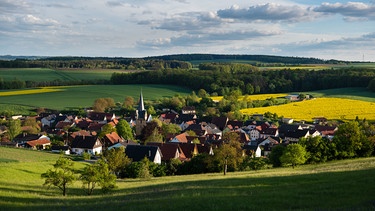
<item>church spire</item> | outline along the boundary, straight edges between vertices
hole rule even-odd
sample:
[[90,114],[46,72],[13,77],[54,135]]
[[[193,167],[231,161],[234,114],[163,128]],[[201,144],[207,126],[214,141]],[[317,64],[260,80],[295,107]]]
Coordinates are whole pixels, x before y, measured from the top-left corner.
[[146,120],[147,116],[147,112],[145,108],[144,103],[143,97],[142,90],[141,91],[139,101],[136,113],[137,113],[137,119],[142,119]]
[[141,88],[140,99],[139,97],[138,111],[140,112],[145,110],[143,97],[142,90]]

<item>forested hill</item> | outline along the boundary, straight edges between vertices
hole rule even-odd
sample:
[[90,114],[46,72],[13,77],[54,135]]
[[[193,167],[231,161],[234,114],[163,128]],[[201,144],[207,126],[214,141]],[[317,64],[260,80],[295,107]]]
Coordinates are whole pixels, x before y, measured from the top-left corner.
[[346,61],[332,60],[324,60],[316,58],[292,57],[281,56],[263,55],[243,55],[213,54],[178,54],[174,55],[169,55],[150,57],[146,57],[149,59],[173,60],[192,62],[193,61],[203,61],[207,62],[211,61],[214,62],[224,60],[231,62],[242,61],[247,61],[253,63],[271,63],[294,64],[330,64],[347,63]]
[[246,55],[212,54],[178,54],[174,55],[168,55],[149,57],[138,58],[112,57],[78,57],[72,56],[50,57],[24,56],[0,56],[0,67],[7,68],[11,67],[15,68],[20,67],[34,67],[71,68],[94,68],[117,69],[128,69],[128,66],[135,68],[158,69],[161,67],[168,68],[190,68],[189,63],[193,63],[197,64],[209,62],[247,63],[257,66],[261,64],[268,63],[286,65],[313,64],[331,64],[348,63],[347,61],[331,60],[324,60],[316,58],[293,57],[264,55]]

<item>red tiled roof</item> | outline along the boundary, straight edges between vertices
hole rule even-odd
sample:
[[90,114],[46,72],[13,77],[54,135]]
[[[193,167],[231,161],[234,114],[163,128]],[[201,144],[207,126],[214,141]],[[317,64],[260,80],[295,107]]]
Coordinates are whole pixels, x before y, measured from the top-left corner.
[[43,145],[52,143],[51,142],[51,141],[45,138],[37,140],[34,140],[26,142],[26,144],[32,147],[34,147],[38,145]]

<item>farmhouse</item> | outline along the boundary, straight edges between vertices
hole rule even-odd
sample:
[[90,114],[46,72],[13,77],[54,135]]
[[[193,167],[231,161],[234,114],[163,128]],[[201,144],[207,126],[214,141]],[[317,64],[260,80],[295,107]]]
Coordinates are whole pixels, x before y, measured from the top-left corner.
[[97,155],[102,153],[102,144],[98,138],[97,136],[76,136],[72,142],[71,147],[72,148],[72,152],[76,154],[81,155],[85,152],[85,153],[89,153],[92,155]]
[[162,154],[159,147],[157,146],[134,145],[128,145],[125,150],[125,154],[134,162],[136,162],[140,161],[145,158],[149,159],[150,161],[155,163],[157,164],[161,164],[163,154],[162,156]]

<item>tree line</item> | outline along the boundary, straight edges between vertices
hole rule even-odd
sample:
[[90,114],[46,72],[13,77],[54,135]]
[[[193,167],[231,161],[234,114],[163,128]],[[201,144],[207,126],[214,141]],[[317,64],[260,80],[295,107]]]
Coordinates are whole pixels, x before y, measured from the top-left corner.
[[31,60],[24,59],[8,60],[0,60],[0,68],[51,68],[55,69],[64,68],[72,68],[95,69],[114,69],[137,70],[153,70],[169,68],[180,68],[187,69],[191,68],[191,64],[188,62],[173,60],[166,60],[146,58],[119,58],[97,57],[50,57],[46,58]]
[[308,91],[326,89],[352,87],[366,87],[375,76],[375,70],[363,68],[351,68],[329,69],[316,71],[312,70],[292,70],[288,69],[268,71],[260,71],[250,65],[246,64],[231,65],[215,63],[209,64],[201,64],[199,70],[195,69],[168,69],[127,74],[119,73],[113,73],[111,79],[112,84],[166,84],[184,86],[195,90],[204,89],[212,95],[225,95],[233,90],[240,90],[242,94],[267,93],[294,92]]

